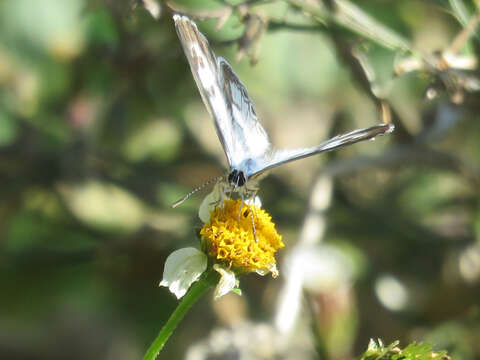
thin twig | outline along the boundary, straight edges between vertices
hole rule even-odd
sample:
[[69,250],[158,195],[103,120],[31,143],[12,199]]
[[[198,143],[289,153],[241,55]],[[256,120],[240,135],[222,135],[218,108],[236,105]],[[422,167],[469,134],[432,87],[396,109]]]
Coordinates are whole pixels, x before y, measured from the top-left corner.
[[291,6],[305,12],[314,18],[318,18],[322,22],[330,22],[340,26],[371,40],[384,47],[397,50],[404,51],[415,52],[408,40],[384,26],[368,15],[355,5],[345,0],[334,0],[336,11],[331,12],[325,8],[312,6],[301,0],[286,0]]

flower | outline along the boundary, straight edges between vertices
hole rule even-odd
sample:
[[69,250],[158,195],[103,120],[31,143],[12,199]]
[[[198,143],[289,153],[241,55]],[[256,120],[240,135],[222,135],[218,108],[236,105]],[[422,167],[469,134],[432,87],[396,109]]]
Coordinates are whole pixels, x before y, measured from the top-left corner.
[[[260,208],[261,202],[257,197],[248,201],[226,199],[221,186],[217,184],[211,193],[203,201],[199,210],[199,217],[205,223],[200,233],[203,252],[194,248],[186,248],[175,251],[168,257],[165,265],[163,279],[159,286],[165,286],[179,298],[183,297],[193,282],[197,281],[208,268],[217,272],[220,277],[214,293],[215,300],[231,291],[239,292],[237,275],[242,273],[255,272],[261,275],[272,273],[273,277],[279,276],[274,255],[276,251],[284,246],[281,236],[277,232],[269,214]],[[208,257],[211,261],[209,267]]]
[[224,200],[222,207],[216,207],[210,214],[210,220],[206,222],[200,232],[207,254],[217,262],[237,273],[257,272],[263,276],[271,271],[273,278],[279,274],[276,267],[275,252],[284,246],[281,236],[277,232],[269,214],[256,206],[244,204],[240,199],[234,200]]

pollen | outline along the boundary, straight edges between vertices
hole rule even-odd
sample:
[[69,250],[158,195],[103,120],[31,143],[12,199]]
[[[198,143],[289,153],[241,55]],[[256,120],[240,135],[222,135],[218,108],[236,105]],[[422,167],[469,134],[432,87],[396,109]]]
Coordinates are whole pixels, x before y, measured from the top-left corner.
[[210,221],[206,222],[200,232],[209,256],[238,272],[256,272],[263,275],[271,271],[273,278],[279,274],[276,268],[275,252],[284,246],[281,236],[277,232],[270,216],[267,212],[253,205],[242,204],[241,200],[231,200],[225,200],[223,207],[217,207],[211,212]]

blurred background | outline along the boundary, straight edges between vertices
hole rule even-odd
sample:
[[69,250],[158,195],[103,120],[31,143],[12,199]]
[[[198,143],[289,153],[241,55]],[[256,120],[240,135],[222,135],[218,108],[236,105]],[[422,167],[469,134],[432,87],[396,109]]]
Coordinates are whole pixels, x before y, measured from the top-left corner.
[[286,245],[278,254],[279,278],[251,274],[241,278],[242,297],[231,294],[214,303],[210,292],[193,307],[164,349],[159,359],[350,359],[364,351],[370,338],[381,338],[386,342],[428,341],[457,359],[480,359],[480,210],[479,205],[480,159],[479,1],[359,0],[275,0],[269,1],[173,0],[166,2],[151,0],[3,0],[0,7],[0,359],[140,359],[178,302],[168,289],[158,287],[166,257],[175,249],[198,245],[198,208],[208,190],[199,193],[174,210],[169,205],[193,188],[225,171],[226,161],[212,123],[201,100],[174,29],[172,11],[182,12],[195,19],[217,53],[227,58],[246,85],[273,143],[279,147],[313,146],[334,135],[390,119],[397,127],[393,134],[274,169],[261,185],[262,206],[271,214]]

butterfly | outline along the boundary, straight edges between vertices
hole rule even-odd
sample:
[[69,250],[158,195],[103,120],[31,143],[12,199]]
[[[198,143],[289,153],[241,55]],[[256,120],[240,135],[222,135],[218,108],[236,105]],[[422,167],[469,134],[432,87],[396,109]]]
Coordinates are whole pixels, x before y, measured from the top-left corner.
[[[394,129],[393,124],[382,124],[368,128],[355,130],[332,138],[319,145],[313,147],[294,149],[277,149],[273,147],[265,130],[259,120],[252,101],[248,95],[246,87],[240,80],[226,59],[215,55],[205,37],[198,29],[195,23],[186,16],[175,14],[173,16],[177,33],[203,101],[210,115],[213,119],[216,131],[228,161],[229,169],[227,177],[222,177],[226,187],[231,191],[237,191],[243,199],[251,197],[257,190],[256,184],[266,171],[286,163],[356,143],[362,141],[372,139],[379,135],[391,133]],[[175,207],[181,203],[197,190],[197,188],[173,205]]]

